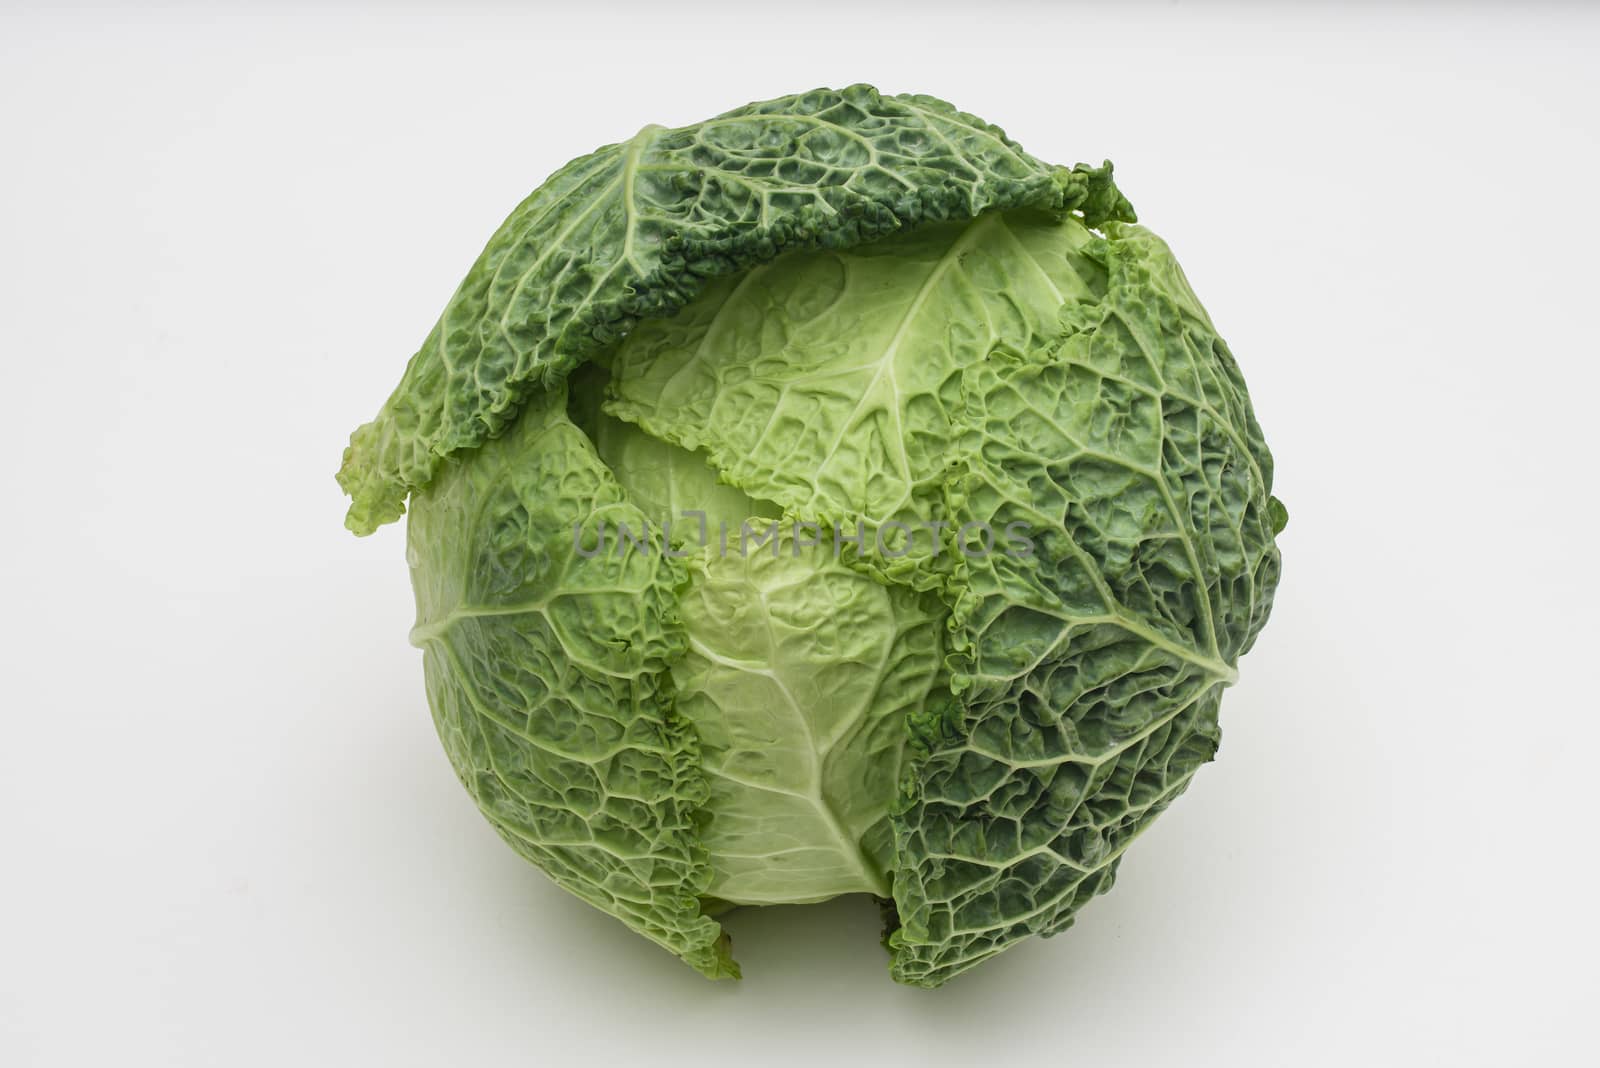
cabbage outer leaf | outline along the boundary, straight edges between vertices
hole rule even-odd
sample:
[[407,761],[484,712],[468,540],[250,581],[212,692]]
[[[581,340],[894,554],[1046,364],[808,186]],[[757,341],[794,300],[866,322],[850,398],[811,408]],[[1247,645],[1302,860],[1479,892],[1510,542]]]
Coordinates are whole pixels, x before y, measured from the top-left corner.
[[461,781],[500,836],[567,890],[613,915],[713,979],[739,975],[717,922],[703,915],[699,899],[712,875],[695,823],[708,796],[696,734],[671,708],[669,666],[686,652],[674,604],[684,577],[682,561],[659,554],[575,553],[572,525],[627,524],[639,530],[645,520],[564,412],[565,389],[532,399],[526,420],[466,458],[449,460],[414,500],[407,538],[419,614],[411,639],[424,650],[425,678],[436,727]]
[[961,455],[946,491],[955,522],[1024,523],[1041,533],[1034,554],[960,557],[953,585],[951,697],[939,714],[913,723],[914,777],[896,824],[895,904],[900,927],[888,938],[897,980],[935,986],[1031,934],[1051,935],[1069,927],[1078,908],[1111,885],[1123,851],[1184,788],[1217,748],[1220,695],[1269,613],[1280,566],[1274,537],[1285,515],[1270,493],[1272,465],[1236,367],[1164,243],[1141,227],[1111,225],[1093,250],[1109,271],[1104,298],[1064,309],[1064,337],[1047,349],[998,354],[967,372]]
[[925,221],[973,217],[987,210],[1029,206],[1050,211],[1080,210],[1092,225],[1106,218],[1132,218],[1131,208],[1111,184],[1109,167],[1064,169],[1034,160],[994,127],[929,96],[883,96],[867,85],[819,90],[743,107],[699,124],[673,129],[648,126],[629,142],[607,146],[564,166],[524,201],[493,236],[375,419],[354,431],[337,478],[352,500],[345,524],[362,535],[402,515],[407,494],[427,484],[444,458],[481,444],[511,425],[529,394],[561,381],[574,366],[612,344],[641,319],[667,315],[689,302],[710,278],[730,274],[799,248],[851,246]]

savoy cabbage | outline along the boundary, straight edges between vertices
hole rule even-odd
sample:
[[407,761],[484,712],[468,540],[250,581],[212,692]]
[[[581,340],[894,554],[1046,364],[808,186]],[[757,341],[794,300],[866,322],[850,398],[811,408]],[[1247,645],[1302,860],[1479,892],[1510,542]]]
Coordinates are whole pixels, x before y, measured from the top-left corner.
[[410,510],[408,542],[428,694],[440,736],[463,783],[504,840],[566,888],[714,977],[738,975],[715,915],[725,908],[872,893],[883,903],[893,977],[934,986],[1029,935],[1060,932],[1090,897],[1109,888],[1123,851],[1217,750],[1219,698],[1271,609],[1284,511],[1271,494],[1272,466],[1237,367],[1163,241],[1137,225],[1107,166],[1067,169],[1038,162],[995,128],[928,96],[885,96],[859,85],[753,104],[681,130],[656,127],[569,163],[522,203],[490,241],[375,420],[354,433],[338,480],[353,499],[347,525],[362,535]]

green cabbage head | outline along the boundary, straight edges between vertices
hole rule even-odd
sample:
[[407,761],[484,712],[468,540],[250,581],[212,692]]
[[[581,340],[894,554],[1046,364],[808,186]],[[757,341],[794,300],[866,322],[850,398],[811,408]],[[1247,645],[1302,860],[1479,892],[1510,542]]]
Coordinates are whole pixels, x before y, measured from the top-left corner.
[[739,974],[716,916],[728,908],[871,894],[881,902],[893,978],[933,987],[1030,935],[1053,935],[1112,881],[1123,852],[1216,752],[1220,696],[1268,615],[1279,570],[1271,463],[1237,367],[1164,242],[1138,225],[1106,166],[1067,169],[1037,161],[997,129],[938,100],[851,87],[756,103],[682,129],[654,127],[567,164],[524,201],[491,239],[377,417],[354,433],[339,476],[358,535],[409,512],[408,547],[429,698],[440,737],[462,782],[502,838],[562,886],[714,978]]

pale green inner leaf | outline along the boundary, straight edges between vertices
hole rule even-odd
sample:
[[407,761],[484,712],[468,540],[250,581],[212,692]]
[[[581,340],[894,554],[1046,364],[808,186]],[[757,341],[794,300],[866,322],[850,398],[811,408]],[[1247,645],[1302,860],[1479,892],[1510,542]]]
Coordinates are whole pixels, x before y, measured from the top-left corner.
[[716,283],[675,317],[640,324],[613,357],[612,413],[643,426],[652,436],[706,453],[729,480],[806,518],[861,517],[869,523],[922,521],[940,514],[939,489],[961,403],[961,374],[999,348],[1022,352],[1056,335],[1063,304],[1094,299],[1104,272],[1081,251],[1091,237],[1079,222],[1020,213],[992,213],[967,222],[935,225],[876,244],[796,254]]

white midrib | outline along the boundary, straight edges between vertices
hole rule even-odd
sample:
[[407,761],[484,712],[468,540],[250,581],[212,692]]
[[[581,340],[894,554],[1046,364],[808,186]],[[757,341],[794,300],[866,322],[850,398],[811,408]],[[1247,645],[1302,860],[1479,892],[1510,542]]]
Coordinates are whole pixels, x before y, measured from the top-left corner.
[[643,128],[629,143],[623,166],[617,177],[550,239],[545,249],[521,274],[514,285],[496,325],[502,334],[509,337],[509,319],[529,281],[543,264],[565,247],[565,241],[583,221],[605,205],[607,197],[613,190],[618,192],[626,216],[624,243],[620,259],[638,270],[632,259],[637,209],[634,199],[634,186],[640,156],[645,146],[662,127],[650,125]]
[[640,158],[646,146],[663,127],[653,124],[645,126],[628,144],[622,171],[620,195],[625,216],[624,239],[621,259],[634,268],[636,272],[643,273],[634,259],[634,246],[638,214],[635,193],[635,187]]

